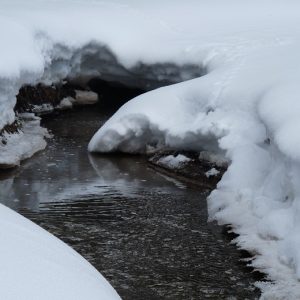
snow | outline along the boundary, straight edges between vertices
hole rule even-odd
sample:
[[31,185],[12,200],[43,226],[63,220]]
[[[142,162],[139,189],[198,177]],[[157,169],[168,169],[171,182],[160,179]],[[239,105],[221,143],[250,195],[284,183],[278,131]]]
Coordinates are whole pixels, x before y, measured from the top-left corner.
[[40,118],[28,113],[23,113],[25,114],[19,116],[22,125],[19,131],[13,134],[5,133],[1,139],[5,142],[3,143],[0,142],[0,164],[1,168],[10,168],[14,167],[19,166],[21,161],[30,157],[38,151],[45,149],[46,143],[44,137],[48,136],[48,133],[46,129],[40,127]]
[[191,161],[191,159],[181,154],[176,155],[178,156],[170,155],[163,157],[162,157],[156,162],[159,164],[172,169],[177,169],[181,168],[187,163]]
[[223,155],[225,154],[219,154],[208,151],[201,151],[199,155],[199,159],[200,161],[202,160],[210,162],[218,167],[227,168],[229,163],[229,160]]
[[2,205],[0,205],[0,235],[1,239],[0,258],[1,269],[0,271],[1,281],[0,298],[8,300],[24,299],[37,300],[57,300],[64,299],[69,300],[100,299],[107,300],[120,299],[118,295],[103,277],[91,265],[72,249],[62,242],[35,224]]
[[74,104],[75,100],[73,97],[68,96],[68,97],[63,98],[60,103],[59,102],[58,108],[62,110],[69,109],[73,107],[73,102]]
[[221,171],[216,170],[218,169],[213,168],[211,169],[205,173],[206,177],[208,177],[209,179],[209,177],[218,175],[220,172]]
[[24,84],[41,82],[50,83],[67,78],[99,76],[107,80],[118,80],[123,83],[148,89],[170,82],[188,81],[151,91],[132,100],[126,104],[98,131],[89,144],[89,151],[101,151],[146,152],[149,147],[165,147],[211,153],[228,163],[228,170],[208,199],[210,219],[217,219],[220,224],[231,224],[239,236],[236,240],[239,247],[249,250],[256,254],[252,262],[253,266],[265,272],[274,283],[259,284],[263,292],[262,299],[300,299],[300,238],[299,231],[300,175],[299,122],[300,34],[299,19],[300,3],[295,0],[259,0],[245,1],[231,0],[147,1],[90,0],[86,1],[64,0],[32,0],[28,1],[2,0],[0,4],[1,25],[0,72],[0,128],[15,119],[13,108],[17,91]]
[[34,105],[32,109],[32,112],[38,114],[50,113],[54,111],[54,108],[52,104],[48,103],[43,103],[45,104],[38,105]]

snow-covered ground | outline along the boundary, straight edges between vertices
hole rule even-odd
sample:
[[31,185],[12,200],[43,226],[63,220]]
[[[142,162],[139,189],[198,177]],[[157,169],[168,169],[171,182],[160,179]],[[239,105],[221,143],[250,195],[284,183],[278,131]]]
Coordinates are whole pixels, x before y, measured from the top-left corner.
[[199,78],[155,90],[134,99],[122,107],[100,130],[91,141],[89,147],[91,151],[109,151],[144,152],[150,146],[166,146],[178,149],[212,151],[217,155],[222,155],[231,162],[216,190],[212,192],[208,200],[210,217],[222,223],[232,223],[235,231],[240,234],[237,240],[238,245],[257,254],[251,264],[267,273],[274,284],[261,284],[264,299],[300,299],[300,225],[299,221],[300,189],[298,184],[300,177],[299,119],[300,37],[300,3],[295,0],[195,0],[183,1],[167,0],[163,1],[113,0],[32,0],[28,1],[0,0],[0,33],[1,37],[0,60],[0,128],[14,120],[13,108],[17,91],[22,84],[41,81],[49,83],[66,77],[89,76],[101,75],[104,79],[117,79],[124,83],[149,88],[153,82],[168,80],[174,82],[197,77],[204,69],[207,74]]
[[0,164],[1,168],[10,168],[14,167],[19,166],[21,161],[30,157],[38,151],[45,149],[46,145],[46,141],[44,139],[45,136],[49,136],[48,131],[40,126],[40,118],[30,113],[23,113],[25,114],[19,115],[20,121],[19,121],[22,125],[18,132],[12,134],[6,133],[3,134],[0,144]]
[[121,299],[105,279],[100,275],[98,271],[94,268],[76,252],[59,240],[45,231],[35,224],[2,205],[0,205],[0,237],[1,241],[0,256],[0,260],[1,268],[0,272],[1,280],[0,299],[11,300],[21,299],[28,300],[62,300],[60,299],[72,300],[99,299],[108,300]]

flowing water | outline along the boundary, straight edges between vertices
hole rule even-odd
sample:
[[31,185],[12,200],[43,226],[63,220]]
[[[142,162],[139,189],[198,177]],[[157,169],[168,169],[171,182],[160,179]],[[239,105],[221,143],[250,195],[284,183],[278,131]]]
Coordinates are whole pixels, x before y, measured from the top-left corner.
[[195,299],[256,299],[260,294],[253,286],[255,278],[240,260],[241,255],[234,246],[230,244],[230,239],[222,233],[222,228],[207,222],[207,210],[206,197],[209,192],[186,186],[178,181],[164,176],[149,168],[144,157],[121,155],[89,155],[86,150],[88,141],[111,113],[95,106],[77,109],[45,117],[43,123],[52,133],[54,137],[49,141],[47,149],[28,160],[18,169],[9,174],[3,174],[0,183],[0,198],[1,202],[19,212],[40,225],[70,245],[95,266],[110,282],[124,300]]

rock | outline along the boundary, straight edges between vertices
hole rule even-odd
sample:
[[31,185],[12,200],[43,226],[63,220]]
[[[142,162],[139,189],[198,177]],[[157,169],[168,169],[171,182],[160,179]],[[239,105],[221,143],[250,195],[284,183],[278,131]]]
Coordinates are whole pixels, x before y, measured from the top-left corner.
[[[215,188],[224,173],[226,169],[225,165],[220,166],[218,163],[220,162],[220,157],[218,156],[219,159],[213,162],[210,160],[201,158],[199,160],[199,153],[190,151],[161,150],[154,155],[149,158],[149,166],[162,173],[168,176],[173,177],[186,183],[198,186],[205,189],[210,189]],[[206,156],[210,158],[212,156]],[[173,166],[175,161],[175,167]]]
[[76,96],[75,95],[76,104],[79,105],[87,105],[94,104],[98,102],[98,94],[94,92],[90,91],[87,91],[75,90]]

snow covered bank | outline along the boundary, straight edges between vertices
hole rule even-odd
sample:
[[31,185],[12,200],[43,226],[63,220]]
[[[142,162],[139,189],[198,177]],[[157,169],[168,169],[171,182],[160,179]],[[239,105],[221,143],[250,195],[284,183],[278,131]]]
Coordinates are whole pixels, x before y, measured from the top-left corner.
[[106,280],[85,260],[73,250],[62,242],[39,227],[6,207],[0,204],[0,226],[1,248],[0,247],[1,279],[0,298],[8,300],[24,299],[37,300],[59,300],[63,299],[70,300],[78,299],[112,300],[120,298]]
[[1,138],[0,147],[0,169],[6,169],[15,167],[20,165],[21,161],[30,157],[38,151],[45,149],[46,145],[45,136],[48,136],[47,130],[40,126],[40,118],[28,113],[25,113],[19,116],[21,126],[18,132],[12,133],[4,133]]
[[265,284],[263,297],[271,299],[299,299],[300,256],[299,247],[299,203],[300,193],[298,184],[300,177],[298,131],[300,126],[298,115],[299,108],[300,48],[299,12],[300,5],[296,0],[208,1],[154,1],[148,2],[135,0],[87,1],[64,0],[58,1],[31,0],[26,2],[2,0],[0,5],[2,46],[0,52],[0,128],[14,120],[15,96],[21,85],[41,82],[50,83],[68,77],[79,77],[101,76],[107,80],[113,79],[130,85],[149,88],[155,86],[160,82],[174,82],[198,77],[205,70],[207,75],[193,80],[156,90],[134,99],[122,107],[93,138],[89,146],[90,151],[109,151],[144,152],[149,148],[166,146],[177,149],[213,151],[231,161],[228,170],[209,199],[210,216],[222,223],[231,223],[240,235],[237,241],[240,246],[257,254],[253,262],[254,266],[266,272],[276,285]]
[[[146,40],[153,35],[150,31],[162,32],[160,39],[166,38],[171,31],[160,24],[153,23],[152,19],[145,18],[146,11],[135,6],[139,3],[120,4],[114,1],[107,2],[91,1],[87,6],[86,2],[74,1],[47,1],[35,0],[24,2],[15,0],[11,1],[5,0],[0,3],[1,28],[0,35],[2,39],[0,53],[0,130],[6,125],[14,122],[15,118],[14,107],[16,103],[16,96],[23,85],[49,84],[56,83],[66,79],[76,80],[84,84],[91,78],[100,77],[101,79],[117,81],[129,86],[150,89],[163,85],[181,81],[200,76],[205,72],[203,67],[179,51],[176,55],[177,59],[172,59],[167,52],[161,57],[162,51],[156,50],[156,54],[150,49],[151,39],[145,44]],[[72,101],[66,99],[61,104],[62,108],[71,107]],[[52,110],[51,106],[36,107],[37,112],[47,109]],[[82,97],[78,96],[77,103],[82,102]],[[135,25],[142,22],[140,27]],[[152,15],[156,10],[151,10]]]
[[[157,86],[189,79],[200,76],[203,72],[203,68],[187,55],[178,50],[173,59],[166,50],[162,51],[161,46],[156,49],[152,49],[153,35],[152,30],[161,35],[156,37],[158,42],[168,36],[173,31],[152,20],[157,9],[148,10],[153,16],[148,16],[147,7],[136,8],[137,3],[120,4],[116,1],[103,2],[99,1],[82,2],[78,1],[49,1],[33,0],[25,2],[15,0],[11,1],[2,0],[0,5],[2,46],[0,50],[0,85],[1,97],[0,101],[1,109],[0,128],[14,120],[13,108],[15,104],[15,97],[22,85],[41,82],[50,84],[61,80],[67,77],[86,79],[99,76],[103,79],[119,81],[129,85],[150,89]],[[135,26],[140,22],[140,26]]]
[[[144,152],[153,147],[161,148],[165,147],[198,151],[205,150],[222,155],[231,162],[227,171],[218,185],[208,198],[210,218],[218,220],[222,224],[233,223],[233,228],[239,235],[236,241],[239,247],[249,250],[255,254],[252,265],[268,274],[269,279],[273,280],[274,284],[267,283],[261,284],[264,299],[300,299],[300,254],[299,201],[300,197],[299,182],[300,178],[299,119],[299,93],[298,80],[300,76],[300,32],[294,24],[299,24],[299,4],[295,1],[266,1],[246,3],[213,1],[200,3],[204,6],[199,14],[198,28],[193,30],[193,50],[197,48],[199,60],[207,67],[208,74],[200,78],[155,90],[134,99],[125,105],[98,131],[89,144],[89,150],[104,152],[113,151],[136,152]],[[192,38],[187,32],[190,43]],[[205,24],[205,30],[200,27]],[[182,37],[186,42],[187,36]]]

